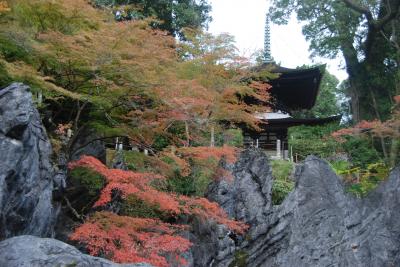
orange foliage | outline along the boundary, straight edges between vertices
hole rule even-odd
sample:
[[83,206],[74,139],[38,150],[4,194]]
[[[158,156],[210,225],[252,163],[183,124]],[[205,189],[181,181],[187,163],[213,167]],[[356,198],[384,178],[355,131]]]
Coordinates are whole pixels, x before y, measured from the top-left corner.
[[177,166],[179,167],[180,173],[183,177],[185,177],[189,175],[191,171],[191,168],[189,163],[185,160],[172,153],[162,152],[161,155],[172,159]]
[[[177,254],[179,262],[183,264],[183,259],[179,258],[179,254],[187,250],[190,246],[190,242],[175,235],[178,230],[183,230],[182,226],[166,224],[156,220],[125,217],[106,212],[100,212],[76,229],[70,238],[85,244],[92,255],[104,255],[118,262],[148,262],[156,266],[168,266],[165,258],[166,254]],[[152,206],[156,206],[161,212],[172,217],[182,214],[190,216],[196,216],[204,220],[213,220],[220,224],[224,224],[229,228],[239,234],[243,234],[248,228],[247,224],[229,219],[223,209],[216,203],[211,202],[204,198],[194,198],[161,192],[156,190],[149,185],[151,181],[162,177],[147,173],[138,173],[116,169],[109,169],[98,160],[89,156],[83,156],[80,160],[70,163],[68,168],[84,167],[92,169],[105,177],[108,183],[101,193],[99,200],[95,203],[95,207],[103,206],[110,202],[114,190],[120,191],[123,199],[130,195],[134,196]]]
[[5,12],[7,12],[11,10],[6,1],[0,1],[0,13]]
[[184,157],[191,157],[195,159],[205,160],[203,159],[213,158],[218,161],[222,158],[224,157],[227,162],[229,163],[233,163],[236,161],[238,150],[237,148],[228,146],[224,146],[222,147],[192,147],[180,148],[178,151],[179,155],[180,154]]
[[[149,185],[154,178],[160,178],[160,176],[147,173],[138,173],[116,169],[109,169],[96,159],[89,156],[83,156],[81,159],[70,164],[68,168],[84,167],[89,168],[103,175],[106,179],[108,183],[101,193],[99,200],[95,203],[95,207],[102,206],[110,202],[113,190],[117,190],[121,192],[124,199],[129,195],[134,195],[139,199],[149,204],[157,206],[161,211],[173,216],[180,214],[198,215],[204,219],[213,219],[219,223],[226,224],[234,230],[242,234],[247,227],[242,223],[234,221],[228,219],[224,211],[215,203],[210,202],[204,198],[189,198],[185,197],[158,191]],[[225,153],[220,152],[220,156],[225,155],[228,150],[231,154],[233,150],[225,147]],[[205,157],[206,154],[199,153],[199,157]],[[232,160],[232,154],[230,159]]]
[[364,133],[369,133],[373,136],[393,138],[400,138],[400,95],[396,95],[398,96],[394,96],[395,105],[394,105],[391,118],[383,122],[378,120],[370,121],[366,121],[364,120],[357,124],[353,127],[342,129],[331,134],[339,141],[343,141],[342,137],[348,135],[346,136],[353,135],[358,135]]
[[71,239],[85,244],[88,250],[91,255],[104,255],[116,262],[124,263],[129,262],[133,263],[146,262],[155,266],[166,267],[169,265],[165,257],[172,254],[178,260],[179,266],[186,265],[186,261],[179,255],[188,250],[191,245],[190,241],[177,235],[181,231],[185,229],[183,226],[167,224],[157,220],[151,219],[135,218],[124,216],[119,216],[109,212],[98,212],[91,217],[86,223],[78,227],[70,237]]
[[397,95],[393,97],[394,100],[396,104],[400,104],[400,95]]

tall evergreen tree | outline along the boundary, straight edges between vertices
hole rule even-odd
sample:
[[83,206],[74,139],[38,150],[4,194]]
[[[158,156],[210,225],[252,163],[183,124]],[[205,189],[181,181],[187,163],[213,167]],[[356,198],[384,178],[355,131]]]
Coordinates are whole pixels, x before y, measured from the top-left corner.
[[96,5],[103,6],[130,5],[134,5],[139,8],[145,17],[155,17],[160,20],[160,24],[154,25],[161,29],[168,31],[173,35],[183,38],[183,34],[182,29],[187,27],[192,28],[202,28],[207,27],[207,25],[211,20],[210,14],[211,7],[207,0],[92,0]]
[[286,23],[293,12],[297,13],[298,20],[304,22],[303,31],[306,39],[310,41],[310,47],[314,55],[333,58],[340,54],[344,56],[347,72],[349,76],[349,85],[347,93],[351,100],[352,113],[354,121],[359,121],[363,119],[386,119],[389,115],[392,104],[392,96],[399,94],[398,78],[399,74],[399,51],[396,46],[400,30],[399,14],[400,0],[390,0],[386,1],[376,0],[363,1],[357,0],[329,0],[325,1],[309,0],[274,0],[270,9],[271,18],[275,23],[282,24]]

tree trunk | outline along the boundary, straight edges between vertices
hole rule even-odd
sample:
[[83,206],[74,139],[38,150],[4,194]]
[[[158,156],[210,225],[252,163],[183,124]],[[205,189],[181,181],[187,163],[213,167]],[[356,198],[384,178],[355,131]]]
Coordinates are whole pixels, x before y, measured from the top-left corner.
[[215,145],[215,128],[213,124],[211,127],[211,134],[210,147],[214,147]]
[[396,162],[399,150],[399,140],[396,138],[392,138],[391,141],[390,156],[389,161],[390,167],[394,167],[395,166],[397,162]]
[[186,145],[184,146],[189,147],[190,145],[190,139],[189,126],[187,121],[185,121],[185,127],[186,141]]

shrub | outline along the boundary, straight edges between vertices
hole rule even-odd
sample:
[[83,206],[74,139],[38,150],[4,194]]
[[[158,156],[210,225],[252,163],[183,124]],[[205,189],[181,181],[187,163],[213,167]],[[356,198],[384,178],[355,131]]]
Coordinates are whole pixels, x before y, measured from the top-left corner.
[[366,169],[354,168],[345,173],[344,176],[347,182],[347,191],[359,197],[363,197],[367,195],[380,184],[380,182],[384,180],[388,177],[389,173],[389,169],[386,164],[380,163],[374,163],[368,165]]
[[149,204],[133,195],[128,195],[123,203],[122,202],[121,215],[123,215],[132,217],[145,218],[159,218],[163,215],[162,214],[158,205],[153,205]]
[[275,205],[279,205],[283,202],[286,197],[294,188],[294,183],[293,181],[275,180],[274,180],[272,188],[272,203]]
[[293,171],[293,163],[283,160],[271,160],[270,165],[272,169],[272,175],[274,179],[272,189],[272,201],[275,206],[281,204],[288,194],[293,190],[294,186],[294,182],[289,179],[289,177]]
[[340,128],[337,123],[333,123],[322,126],[301,126],[293,127],[289,128],[289,145],[292,146],[293,154],[297,154],[300,158],[300,160],[305,159],[309,155],[315,155],[324,158],[329,157],[340,149],[340,144],[334,139],[329,135]]
[[109,258],[119,262],[147,262],[157,266],[169,266],[166,258],[176,259],[178,266],[187,264],[180,255],[189,249],[191,242],[179,236],[179,232],[187,226],[167,224],[159,219],[173,221],[179,215],[193,216],[203,220],[213,220],[219,224],[223,224],[233,231],[239,234],[244,234],[248,227],[246,224],[229,219],[223,209],[216,203],[211,202],[204,198],[195,198],[158,191],[151,186],[151,181],[164,178],[150,173],[138,173],[116,169],[109,169],[96,159],[92,157],[84,156],[78,161],[70,163],[69,168],[73,170],[77,168],[88,168],[106,178],[107,184],[94,206],[100,209],[111,203],[117,191],[121,197],[123,202],[121,212],[124,215],[138,216],[144,218],[134,218],[115,214],[108,212],[99,212],[90,217],[83,225],[79,226],[71,236],[72,240],[85,244],[90,254]]
[[0,53],[4,58],[5,60],[9,62],[18,61],[23,61],[28,63],[32,60],[28,51],[26,48],[21,46],[15,42],[9,37],[7,37],[0,35]]
[[3,64],[0,61],[0,89],[1,89],[9,85],[12,81],[11,77],[8,74]]
[[103,176],[96,172],[88,168],[82,167],[79,167],[72,169],[69,174],[71,181],[74,185],[75,186],[80,186],[84,187],[87,191],[87,192],[90,197],[94,197],[98,196],[98,195],[105,185],[105,179]]
[[223,134],[224,144],[229,146],[238,147],[242,147],[244,139],[243,134],[241,129],[227,129]]
[[73,208],[79,212],[85,214],[89,211],[100,195],[101,190],[105,187],[105,178],[98,173],[88,168],[82,167],[77,167],[69,172],[69,178],[68,182],[69,186],[69,190],[67,191],[66,196],[69,200]]
[[378,152],[374,147],[370,140],[366,138],[360,137],[352,137],[348,136],[350,137],[346,137],[346,141],[342,145],[344,150],[348,154],[353,165],[357,167],[366,168],[370,164],[381,161],[381,158]]

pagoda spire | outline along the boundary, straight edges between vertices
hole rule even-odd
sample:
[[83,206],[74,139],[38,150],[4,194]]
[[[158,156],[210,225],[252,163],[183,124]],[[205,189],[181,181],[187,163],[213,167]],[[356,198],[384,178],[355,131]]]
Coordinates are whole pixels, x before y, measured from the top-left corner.
[[270,24],[270,20],[268,12],[266,15],[265,31],[264,42],[264,63],[270,63],[274,62],[271,52],[271,39]]

